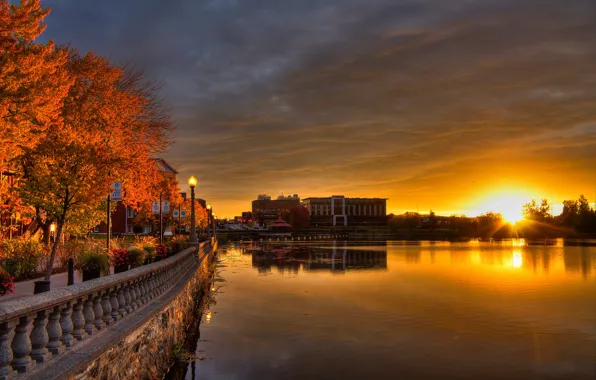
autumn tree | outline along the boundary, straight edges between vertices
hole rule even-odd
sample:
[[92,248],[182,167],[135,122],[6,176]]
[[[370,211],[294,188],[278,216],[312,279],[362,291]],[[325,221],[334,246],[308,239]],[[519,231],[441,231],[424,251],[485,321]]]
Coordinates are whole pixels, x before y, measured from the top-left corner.
[[123,68],[112,67],[106,59],[91,53],[82,56],[75,50],[69,50],[67,69],[75,79],[66,96],[60,115],[63,122],[50,125],[36,145],[30,148],[25,148],[19,160],[22,167],[22,183],[19,189],[22,198],[34,207],[38,218],[44,217],[44,223],[57,222],[56,241],[52,248],[46,280],[50,278],[56,251],[65,225],[73,213],[92,211],[111,190],[111,184],[116,180],[133,182],[135,175],[146,174],[151,178],[156,169],[151,161],[152,155],[162,151],[167,144],[170,127],[165,116],[159,113],[162,108],[153,92],[154,88],[143,83],[138,72],[127,73]]
[[60,114],[64,99],[72,83],[72,79],[66,68],[67,54],[65,50],[55,49],[53,41],[43,44],[35,43],[36,38],[45,30],[44,19],[49,13],[49,9],[41,9],[40,0],[21,0],[20,5],[11,4],[6,0],[0,0],[0,147],[0,171],[4,171],[11,163],[13,159],[21,153],[23,148],[32,148],[51,125],[60,123]]

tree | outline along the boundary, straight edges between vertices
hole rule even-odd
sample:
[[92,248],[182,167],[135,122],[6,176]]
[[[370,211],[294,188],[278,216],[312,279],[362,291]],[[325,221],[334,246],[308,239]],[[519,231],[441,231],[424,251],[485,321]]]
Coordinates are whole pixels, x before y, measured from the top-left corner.
[[563,225],[571,227],[575,227],[578,221],[579,211],[578,202],[574,200],[567,200],[563,202],[563,208],[562,212],[558,218]]
[[551,207],[547,199],[542,199],[540,206],[538,206],[536,202],[533,198],[532,201],[528,203],[523,206],[523,214],[525,219],[542,222],[544,222],[552,220],[552,215],[550,212]]
[[61,112],[61,123],[51,124],[35,146],[23,149],[23,153],[19,158],[22,168],[22,183],[19,189],[21,197],[29,204],[35,207],[37,218],[43,217],[44,223],[57,222],[56,239],[51,252],[46,280],[50,277],[57,248],[65,225],[73,213],[89,212],[95,208],[110,191],[110,186],[115,180],[130,181],[137,175],[155,176],[156,170],[149,157],[164,149],[168,141],[167,136],[170,127],[165,116],[159,113],[160,107],[150,88],[142,85],[137,74],[127,76],[124,69],[111,66],[107,60],[92,53],[82,56],[75,50],[69,50],[67,69],[75,79],[66,96]]
[[5,0],[0,0],[0,73],[0,131],[0,147],[0,171],[4,170],[22,151],[22,147],[33,147],[51,124],[60,123],[60,113],[64,98],[73,81],[66,69],[67,54],[65,50],[55,49],[53,40],[44,45],[33,42],[45,30],[44,19],[49,13],[49,9],[41,9],[40,0],[21,0],[20,5],[14,5]]
[[290,213],[289,222],[295,230],[301,230],[308,227],[310,223],[310,216],[309,212],[307,208],[303,206],[296,206],[291,208],[289,212]]
[[429,217],[429,222],[430,230],[433,231],[434,231],[437,225],[437,219],[435,214],[434,211],[430,210]]
[[419,226],[420,222],[420,214],[415,212],[407,212],[403,215],[404,219],[404,225],[407,229],[411,231],[415,228]]

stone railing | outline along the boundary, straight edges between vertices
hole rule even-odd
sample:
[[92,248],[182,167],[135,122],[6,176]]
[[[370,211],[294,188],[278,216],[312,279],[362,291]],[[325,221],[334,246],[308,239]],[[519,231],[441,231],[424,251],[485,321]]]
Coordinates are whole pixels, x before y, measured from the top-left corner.
[[[189,270],[195,267],[194,263],[198,261],[197,248],[190,248],[167,259],[117,274],[103,277],[63,288],[0,304],[0,380],[10,378],[17,373],[26,373],[71,349],[76,343],[113,326],[116,322],[126,318],[163,293],[176,283]],[[204,242],[199,248],[199,253],[203,253]]]

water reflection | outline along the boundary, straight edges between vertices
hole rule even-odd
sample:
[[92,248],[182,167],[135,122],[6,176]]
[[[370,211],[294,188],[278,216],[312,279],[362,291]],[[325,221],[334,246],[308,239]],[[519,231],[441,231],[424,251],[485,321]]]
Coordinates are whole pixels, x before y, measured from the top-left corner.
[[186,371],[186,379],[291,379],[330,378],[353,379],[371,378],[452,379],[593,379],[596,336],[595,318],[596,248],[579,244],[568,245],[558,241],[528,242],[521,240],[466,243],[370,241],[231,243],[220,256],[219,275],[225,282],[225,291],[211,289],[211,298],[200,327],[202,339],[197,342],[195,354],[203,359],[191,362]]
[[380,241],[372,242],[338,241],[317,243],[273,242],[242,244],[232,250],[241,254],[252,254],[252,265],[261,274],[269,274],[275,272],[282,274],[297,275],[302,271],[327,271],[335,273],[342,273],[360,269],[382,271],[388,269],[388,252],[398,262],[402,261],[407,264],[430,265],[444,265],[448,256],[450,265],[476,265],[495,268],[502,267],[518,270],[526,270],[535,274],[543,274],[562,269],[569,275],[578,275],[586,279],[592,277],[596,271],[596,248],[583,242],[566,242],[561,239],[533,241],[525,241],[521,238],[494,242],[486,242],[472,241],[468,243],[460,243],[429,241]]
[[354,270],[387,270],[387,249],[372,249],[379,247],[384,247],[384,244],[374,244],[371,248],[353,246],[346,241],[335,241],[328,245],[317,246],[309,245],[297,245],[269,244],[257,246],[243,247],[242,252],[252,254],[252,264],[260,274],[270,274],[275,267],[278,273],[296,275],[301,271],[311,272],[316,271],[326,271],[334,273],[343,273]]

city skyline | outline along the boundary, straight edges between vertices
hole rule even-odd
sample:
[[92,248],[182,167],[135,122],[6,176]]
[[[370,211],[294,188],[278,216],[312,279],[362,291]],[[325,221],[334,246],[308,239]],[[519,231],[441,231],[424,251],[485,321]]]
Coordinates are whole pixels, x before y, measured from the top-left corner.
[[437,214],[492,212],[514,214],[523,202],[547,197],[554,205],[583,194],[592,202],[596,197],[596,111],[592,108],[596,100],[596,43],[595,2],[588,0],[556,1],[552,0],[508,1],[449,1],[337,0],[324,3],[263,0],[252,4],[230,0],[216,0],[199,3],[147,1],[89,3],[71,0],[46,0],[43,5],[52,8],[42,40],[53,38],[58,44],[99,52],[117,64],[132,62],[163,82],[162,94],[169,99],[177,132],[174,146],[164,157],[180,170],[179,180],[184,191],[189,175],[198,177],[197,195],[210,201],[218,215],[235,216],[246,210],[255,195],[264,191],[275,194],[287,189],[304,197],[337,194],[353,197],[389,197],[387,213],[433,209]]

